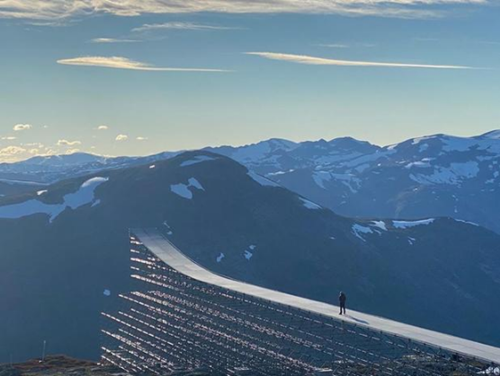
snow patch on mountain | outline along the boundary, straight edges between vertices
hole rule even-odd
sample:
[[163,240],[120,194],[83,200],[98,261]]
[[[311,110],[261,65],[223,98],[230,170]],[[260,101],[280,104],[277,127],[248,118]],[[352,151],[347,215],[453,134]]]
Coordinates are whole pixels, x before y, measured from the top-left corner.
[[280,186],[276,183],[252,171],[248,171],[247,175],[252,178],[252,179],[258,183],[263,186],[275,187],[279,187]]
[[216,158],[204,155],[199,155],[189,160],[182,162],[180,166],[183,167],[185,167],[208,161],[211,161],[216,159]]
[[196,188],[196,189],[205,191],[204,187],[199,182],[196,178],[191,178],[188,180],[188,184],[178,183],[180,184],[175,184],[170,186],[171,191],[181,197],[191,200],[193,197],[193,191],[189,188]]
[[332,178],[331,174],[329,172],[323,171],[319,171],[317,172],[315,171],[312,176],[312,177],[315,182],[320,188],[325,189],[325,187],[324,183],[330,181]]
[[[291,141],[279,139],[271,139],[271,140],[260,142],[256,144],[249,145],[238,148],[235,152],[231,154],[231,158],[235,159],[241,163],[250,163],[257,162],[267,156],[271,153],[278,151],[291,151],[299,145]],[[276,165],[278,160],[274,159]]]
[[481,225],[478,224],[473,222],[460,219],[453,219],[457,222],[463,223],[471,225],[478,227]]
[[219,263],[225,258],[225,254],[221,252],[219,255],[216,259],[217,263]]
[[298,198],[302,201],[303,206],[309,209],[316,210],[321,209],[321,206],[318,205],[308,200],[301,197]]
[[434,138],[434,136],[424,136],[422,137],[418,137],[411,140],[412,141],[412,145],[417,145],[424,141]]
[[384,231],[387,231],[387,227],[384,221],[372,221],[372,226],[374,226]]
[[431,175],[421,174],[411,174],[410,177],[414,181],[424,185],[445,184],[455,185],[460,183],[464,180],[473,178],[477,176],[480,170],[478,163],[474,161],[468,161],[470,162],[458,163],[451,163],[449,167],[436,167]]
[[354,224],[352,227],[352,232],[356,237],[360,239],[364,242],[366,242],[362,235],[365,234],[373,234],[373,231],[370,227],[364,226],[358,224]]
[[47,204],[35,199],[30,200],[16,204],[0,207],[0,218],[5,219],[17,219],[37,214],[44,214],[49,216],[51,223],[64,211],[68,208],[75,209],[91,203],[94,204],[101,201],[99,200],[95,200],[95,189],[100,185],[108,181],[108,178],[96,177],[86,181],[82,184],[77,192],[68,194],[63,197],[64,202],[61,204]]
[[435,220],[433,217],[429,219],[413,221],[392,221],[393,225],[394,228],[403,229],[412,228],[417,226],[426,225],[432,224]]
[[82,206],[93,202],[95,189],[100,185],[108,181],[108,178],[99,177],[95,177],[88,180],[83,183],[78,191],[64,196],[64,201],[66,206],[71,208],[76,209]]
[[419,168],[430,168],[431,166],[431,165],[428,160],[423,160],[421,161],[411,162],[405,166],[406,169],[410,169],[414,167]]

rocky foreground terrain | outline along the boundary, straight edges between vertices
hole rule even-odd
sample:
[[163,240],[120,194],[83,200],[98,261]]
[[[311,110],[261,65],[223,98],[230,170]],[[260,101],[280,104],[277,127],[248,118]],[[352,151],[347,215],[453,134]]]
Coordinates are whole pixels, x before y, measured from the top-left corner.
[[31,360],[24,363],[9,365],[11,364],[0,365],[0,376],[63,376],[119,376],[125,376],[124,372],[114,367],[102,367],[93,362],[75,359],[63,356],[49,356],[42,362],[38,359]]

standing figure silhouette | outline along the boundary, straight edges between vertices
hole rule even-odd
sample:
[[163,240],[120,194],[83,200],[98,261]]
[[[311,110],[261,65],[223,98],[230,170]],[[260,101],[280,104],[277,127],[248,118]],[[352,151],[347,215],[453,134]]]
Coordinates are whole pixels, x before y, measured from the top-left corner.
[[347,298],[345,294],[341,290],[339,297],[340,315],[344,314],[345,316],[346,312],[346,302]]

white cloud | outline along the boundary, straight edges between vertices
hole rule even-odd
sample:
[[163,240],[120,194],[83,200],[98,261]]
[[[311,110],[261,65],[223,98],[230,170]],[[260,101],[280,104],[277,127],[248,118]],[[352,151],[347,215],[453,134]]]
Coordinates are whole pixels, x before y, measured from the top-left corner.
[[43,21],[52,21],[47,24],[56,24],[68,18],[90,16],[94,14],[111,14],[119,16],[137,16],[143,14],[174,14],[208,12],[231,13],[316,13],[358,15],[367,15],[405,17],[431,17],[441,13],[434,5],[492,4],[494,0],[307,0],[261,0],[257,1],[239,0],[145,0],[141,1],[133,0],[3,0],[0,4],[0,17],[7,18],[16,18]]
[[72,148],[74,149],[70,149],[66,150],[65,154],[70,155],[70,154],[74,154],[80,152],[80,149],[78,149]]
[[90,41],[92,43],[104,44],[105,43],[134,43],[139,41],[137,40],[130,39],[110,38],[95,38]]
[[198,24],[190,22],[166,22],[168,23],[154,24],[145,24],[140,27],[132,29],[133,32],[143,32],[159,30],[194,30],[198,31],[223,30],[237,30],[241,28],[239,28],[220,26],[216,25]]
[[220,69],[194,68],[182,68],[160,67],[156,67],[152,65],[122,57],[110,57],[88,56],[86,57],[79,57],[75,58],[58,60],[57,63],[65,65],[87,66],[119,69],[123,69],[145,71],[162,71],[185,72],[228,72]]
[[18,124],[13,127],[14,132],[15,131],[23,131],[32,129],[32,125],[28,124]]
[[79,145],[81,145],[81,142],[79,141],[70,141],[63,139],[59,139],[57,143],[57,146],[62,146],[69,147]]
[[144,137],[140,136],[135,139],[138,141],[145,141],[149,139],[148,137]]
[[18,139],[16,138],[18,137],[10,136],[5,136],[1,138],[1,140],[5,140],[10,141]]
[[115,140],[118,141],[124,141],[128,140],[129,137],[127,136],[129,135],[119,134],[116,138]]
[[0,150],[0,163],[11,163],[26,159],[38,155],[47,155],[54,154],[52,150],[45,148],[41,149],[37,148],[27,148],[19,146],[8,146]]
[[338,66],[361,67],[381,67],[404,68],[442,69],[474,69],[470,67],[454,65],[439,65],[417,64],[398,63],[386,62],[355,61],[330,59],[310,56],[268,52],[249,52],[245,54],[259,56],[268,59],[310,65],[329,65]]
[[102,131],[108,130],[109,128],[109,127],[105,125],[101,125],[97,127],[97,130]]

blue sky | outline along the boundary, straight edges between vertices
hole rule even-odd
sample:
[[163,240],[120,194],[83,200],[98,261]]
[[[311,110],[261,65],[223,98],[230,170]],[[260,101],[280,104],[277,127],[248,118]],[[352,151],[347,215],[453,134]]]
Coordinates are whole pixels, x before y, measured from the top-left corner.
[[500,127],[500,8],[497,0],[368,1],[364,0],[264,0],[260,2],[212,0],[184,0],[181,4],[172,0],[117,0],[112,8],[105,0],[36,0],[4,0],[0,5],[0,42],[2,49],[0,64],[0,161],[13,161],[39,154],[64,153],[82,151],[111,155],[134,155],[223,144],[245,144],[273,137],[300,140],[351,136],[383,145],[426,134],[443,133],[475,135]]

